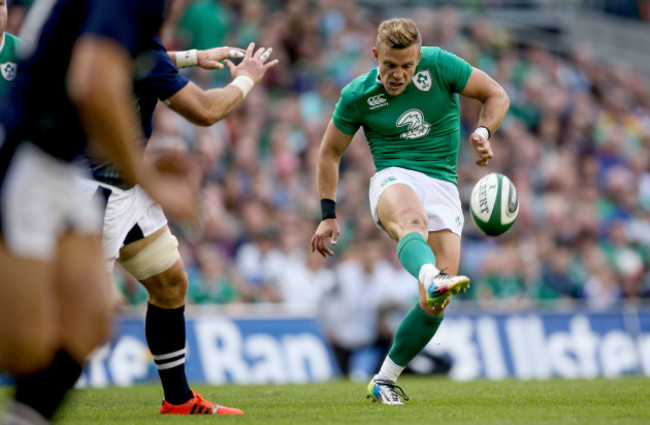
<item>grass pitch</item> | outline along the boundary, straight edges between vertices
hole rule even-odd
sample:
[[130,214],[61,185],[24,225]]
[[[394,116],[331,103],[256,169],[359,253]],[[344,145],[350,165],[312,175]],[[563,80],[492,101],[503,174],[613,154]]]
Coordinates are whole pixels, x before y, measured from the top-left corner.
[[[162,416],[157,413],[162,397],[162,391],[158,384],[128,388],[86,389],[73,391],[59,415],[57,424],[205,424],[214,422],[243,425],[314,424],[379,424],[384,425],[405,424],[477,424],[482,425],[527,424],[650,424],[650,378],[635,377],[606,380],[490,381],[456,382],[441,378],[404,376],[399,383],[412,399],[403,406],[383,406],[365,399],[365,384],[345,381],[298,385],[229,386],[193,386],[208,400],[245,410],[244,416]],[[9,394],[7,388],[0,391],[0,400],[5,401]]]

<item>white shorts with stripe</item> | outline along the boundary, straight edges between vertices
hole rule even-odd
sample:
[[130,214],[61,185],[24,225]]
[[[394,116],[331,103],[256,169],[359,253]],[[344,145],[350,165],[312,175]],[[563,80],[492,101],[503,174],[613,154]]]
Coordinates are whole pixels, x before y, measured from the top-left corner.
[[56,254],[59,238],[68,233],[83,235],[101,234],[101,212],[99,199],[94,196],[80,193],[77,184],[84,174],[85,169],[80,166],[63,162],[49,155],[30,143],[24,143],[16,150],[3,181],[1,207],[2,236],[7,249],[16,256],[46,261],[51,261]]
[[461,237],[464,222],[464,218],[457,186],[450,182],[430,177],[421,172],[397,167],[390,167],[376,173],[370,180],[369,193],[369,199],[372,216],[377,226],[383,229],[380,223],[378,215],[378,202],[384,190],[395,184],[405,184],[413,189],[420,201],[428,217],[428,231],[434,231],[448,229]]
[[107,271],[112,272],[115,261],[119,258],[119,251],[124,246],[128,234],[130,242],[146,237],[156,232],[167,224],[167,220],[161,207],[138,185],[126,190],[97,181],[91,178],[84,178],[78,182],[86,196],[90,196],[99,190],[104,194],[105,203],[102,242],[106,263]]

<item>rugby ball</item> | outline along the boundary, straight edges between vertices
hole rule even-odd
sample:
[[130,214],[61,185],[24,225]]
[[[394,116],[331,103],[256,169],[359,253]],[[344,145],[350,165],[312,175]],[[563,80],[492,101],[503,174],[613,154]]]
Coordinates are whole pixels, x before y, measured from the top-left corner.
[[490,173],[479,180],[475,185],[471,193],[470,202],[470,214],[475,224],[482,233],[489,236],[497,236],[506,232],[514,223],[518,215],[519,209],[519,205],[518,196],[514,185],[509,178],[502,174],[498,173]]

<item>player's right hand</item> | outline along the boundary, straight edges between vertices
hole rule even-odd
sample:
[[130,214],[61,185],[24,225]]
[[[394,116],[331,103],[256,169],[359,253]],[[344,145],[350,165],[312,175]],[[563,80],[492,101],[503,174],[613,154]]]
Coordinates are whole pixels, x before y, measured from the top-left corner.
[[254,51],[255,47],[255,43],[250,43],[241,61],[238,65],[234,65],[230,60],[223,61],[229,69],[232,77],[235,78],[241,75],[250,77],[254,82],[256,84],[262,79],[267,70],[277,65],[279,61],[276,59],[270,62],[266,62],[272,52],[272,48],[267,49],[262,47]]
[[470,135],[470,141],[474,154],[475,163],[480,166],[485,166],[489,163],[487,162],[494,157],[490,142],[479,134],[475,132]]
[[322,221],[321,222],[311,240],[312,253],[316,251],[326,258],[326,256],[334,256],[334,252],[329,248],[328,243],[331,243],[332,246],[336,246],[340,231],[338,223],[336,219],[327,219]]
[[140,184],[150,197],[162,207],[164,211],[178,220],[189,224],[198,223],[200,219],[200,186],[192,176],[187,176],[179,174],[176,170],[171,171],[161,170],[146,161],[142,163]]
[[197,56],[198,62],[197,66],[206,69],[223,69],[224,65],[219,62],[225,59],[236,58],[241,58],[245,56],[245,50],[235,47],[223,46],[225,47],[217,47],[209,49],[197,51]]

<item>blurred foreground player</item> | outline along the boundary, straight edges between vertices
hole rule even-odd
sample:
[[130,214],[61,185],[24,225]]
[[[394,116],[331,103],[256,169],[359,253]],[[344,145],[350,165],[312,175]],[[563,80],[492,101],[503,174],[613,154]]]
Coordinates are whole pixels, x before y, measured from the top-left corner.
[[161,174],[142,162],[142,154],[133,137],[135,111],[132,87],[132,69],[144,69],[149,62],[142,54],[162,22],[165,0],[41,0],[34,5],[24,24],[25,60],[20,63],[21,70],[8,94],[8,102],[0,113],[0,279],[0,368],[15,377],[16,391],[4,422],[10,424],[41,424],[49,422],[68,391],[79,377],[84,359],[93,349],[106,340],[110,325],[110,286],[106,277],[100,240],[101,228],[100,210],[79,192],[77,177],[85,171],[72,163],[85,151],[87,142],[94,143],[121,166],[128,179],[139,184],[171,213],[181,219],[195,219],[198,214],[196,194],[188,183]]
[[427,345],[441,324],[449,296],[469,287],[469,278],[455,275],[459,267],[463,218],[457,184],[457,164],[460,139],[460,120],[458,94],[480,100],[483,104],[477,127],[468,140],[474,151],[477,166],[485,166],[493,156],[488,137],[501,125],[509,106],[509,99],[500,85],[487,75],[456,56],[437,47],[421,47],[421,36],[414,21],[398,18],[381,22],[373,55],[379,67],[354,80],[344,88],[322,142],[319,154],[317,184],[323,212],[321,221],[312,239],[312,250],[324,256],[333,254],[327,243],[335,244],[340,233],[335,212],[335,202],[341,157],[362,125],[377,168],[369,187],[371,213],[377,225],[397,242],[397,252],[401,263],[419,282],[420,300],[403,319],[396,332],[393,345],[379,372],[368,385],[368,397],[385,404],[402,405],[401,398],[409,399],[395,382],[408,363]]
[[[161,380],[165,399],[160,410],[162,414],[243,414],[241,410],[213,404],[192,391],[188,384],[185,372],[186,339],[184,313],[188,279],[175,236],[171,233],[161,207],[138,186],[130,183],[112,162],[95,161],[90,157],[93,179],[84,179],[80,185],[88,196],[100,190],[106,201],[103,224],[103,246],[109,273],[113,270],[115,261],[145,286],[149,295],[145,324],[147,341]],[[261,80],[267,70],[276,65],[277,61],[265,63],[272,50],[261,48],[255,51],[252,42],[246,50],[223,47],[201,51],[167,52],[159,40],[153,39],[150,48],[150,54],[155,60],[155,65],[146,77],[134,84],[145,144],[152,133],[153,112],[159,100],[194,124],[208,126],[222,119],[239,105],[253,86]],[[225,87],[204,91],[179,73],[176,67],[199,66],[208,69],[220,68],[218,61],[235,56],[243,59],[238,66],[226,61],[234,80]],[[174,161],[173,157],[165,160]]]

